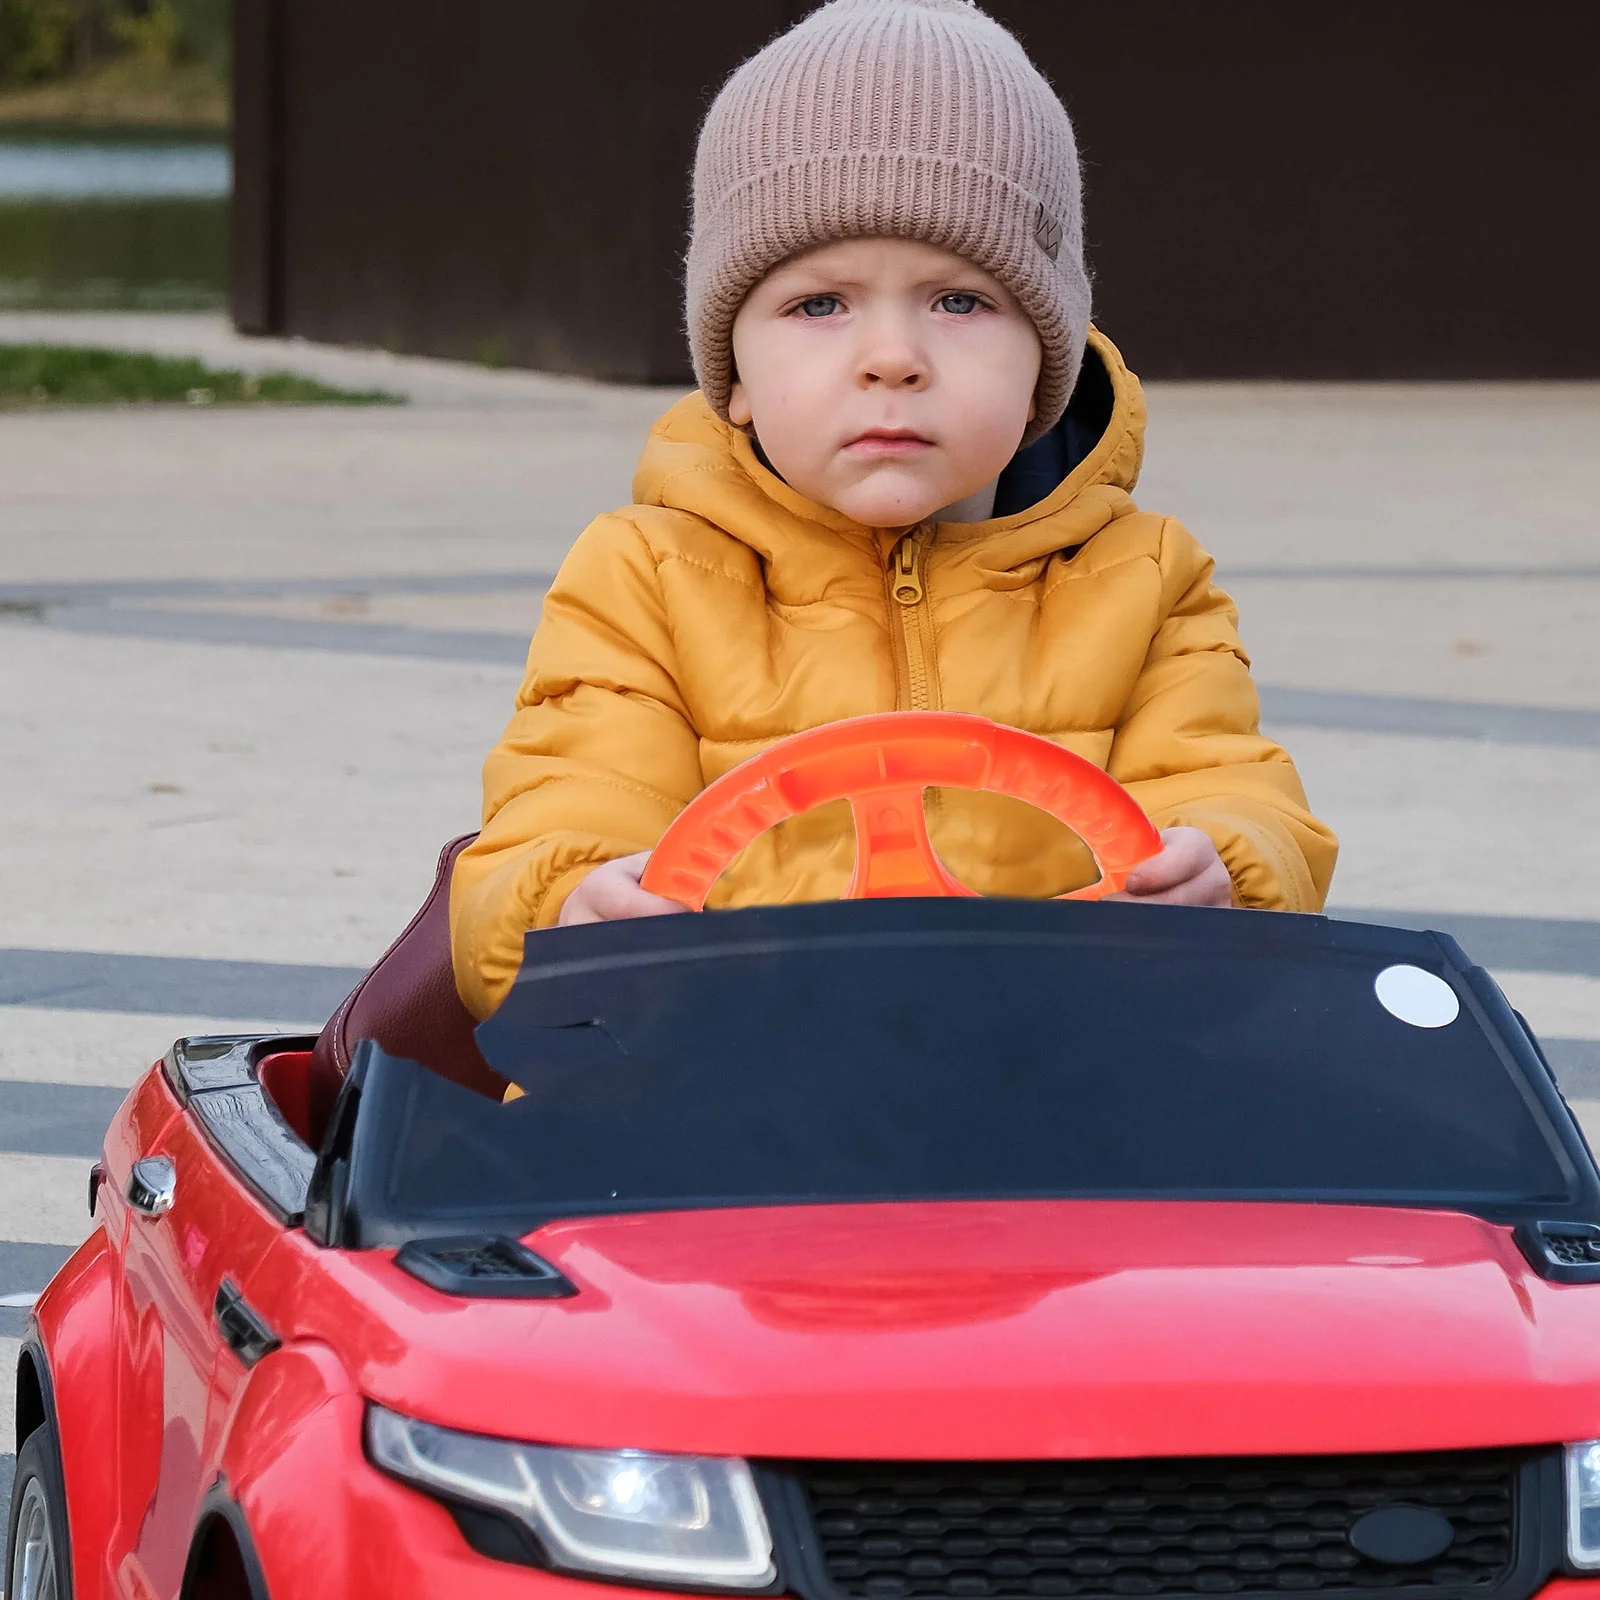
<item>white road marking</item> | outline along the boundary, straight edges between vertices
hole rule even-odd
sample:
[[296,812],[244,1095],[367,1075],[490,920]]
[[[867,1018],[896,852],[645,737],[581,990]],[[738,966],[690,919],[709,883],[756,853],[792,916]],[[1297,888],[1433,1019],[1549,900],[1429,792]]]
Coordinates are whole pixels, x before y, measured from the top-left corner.
[[14,1449],[15,1409],[15,1373],[20,1350],[20,1339],[0,1337],[0,1454],[9,1455]]
[[1542,1037],[1600,1039],[1600,979],[1571,975],[1524,971],[1496,971],[1494,975],[1513,1006],[1526,1016],[1535,1033]]
[[295,1025],[255,1020],[212,1019],[193,1016],[87,1011],[8,1005],[0,1007],[0,1080],[131,1087],[178,1037],[204,1034],[297,1032]]
[[76,1246],[88,1235],[92,1224],[87,1207],[88,1174],[91,1163],[83,1158],[8,1154],[0,1159],[0,1241]]

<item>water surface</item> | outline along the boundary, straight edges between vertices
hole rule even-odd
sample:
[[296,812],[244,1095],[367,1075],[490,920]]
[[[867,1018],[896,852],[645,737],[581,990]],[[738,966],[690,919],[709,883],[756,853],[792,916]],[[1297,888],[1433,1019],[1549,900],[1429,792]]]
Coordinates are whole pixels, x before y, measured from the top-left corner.
[[198,144],[144,144],[10,140],[0,136],[0,202],[72,203],[76,201],[169,198],[224,200],[230,191],[231,173],[226,146]]
[[54,136],[0,131],[0,310],[57,309],[203,310],[220,308],[226,298],[227,202],[231,179],[227,146],[220,140],[100,136]]

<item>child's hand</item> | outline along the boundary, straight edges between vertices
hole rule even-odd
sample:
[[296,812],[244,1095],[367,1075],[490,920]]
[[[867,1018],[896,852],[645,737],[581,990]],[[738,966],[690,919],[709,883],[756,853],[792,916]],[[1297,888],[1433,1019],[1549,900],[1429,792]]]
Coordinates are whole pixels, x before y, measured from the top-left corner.
[[1196,906],[1229,907],[1233,903],[1231,878],[1210,838],[1203,831],[1190,827],[1175,827],[1161,831],[1163,847],[1158,854],[1141,863],[1128,874],[1124,892],[1106,896],[1107,900]]
[[586,876],[565,900],[557,924],[564,926],[686,912],[687,908],[677,902],[643,891],[640,880],[651,853],[647,851],[604,863]]

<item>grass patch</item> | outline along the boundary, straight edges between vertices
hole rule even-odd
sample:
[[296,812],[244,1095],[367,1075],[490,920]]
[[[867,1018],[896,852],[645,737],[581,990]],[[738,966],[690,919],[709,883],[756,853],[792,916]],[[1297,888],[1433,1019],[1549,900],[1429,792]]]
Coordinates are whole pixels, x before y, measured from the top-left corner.
[[73,125],[98,129],[121,128],[227,130],[230,115],[227,78],[217,67],[201,61],[168,65],[132,55],[54,82],[0,88],[0,124]]
[[196,360],[101,349],[51,345],[0,345],[0,409],[27,409],[51,405],[184,404],[195,406],[264,404],[281,405],[374,405],[403,403],[402,397],[384,391],[343,389],[285,372],[254,374],[211,368]]

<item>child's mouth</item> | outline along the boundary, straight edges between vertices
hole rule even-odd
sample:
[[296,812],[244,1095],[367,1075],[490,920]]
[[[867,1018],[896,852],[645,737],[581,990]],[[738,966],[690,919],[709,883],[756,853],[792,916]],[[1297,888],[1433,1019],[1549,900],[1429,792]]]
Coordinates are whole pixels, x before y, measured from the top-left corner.
[[848,443],[844,448],[852,454],[871,456],[903,455],[916,453],[931,447],[932,442],[921,436],[895,430],[874,430],[863,434]]

